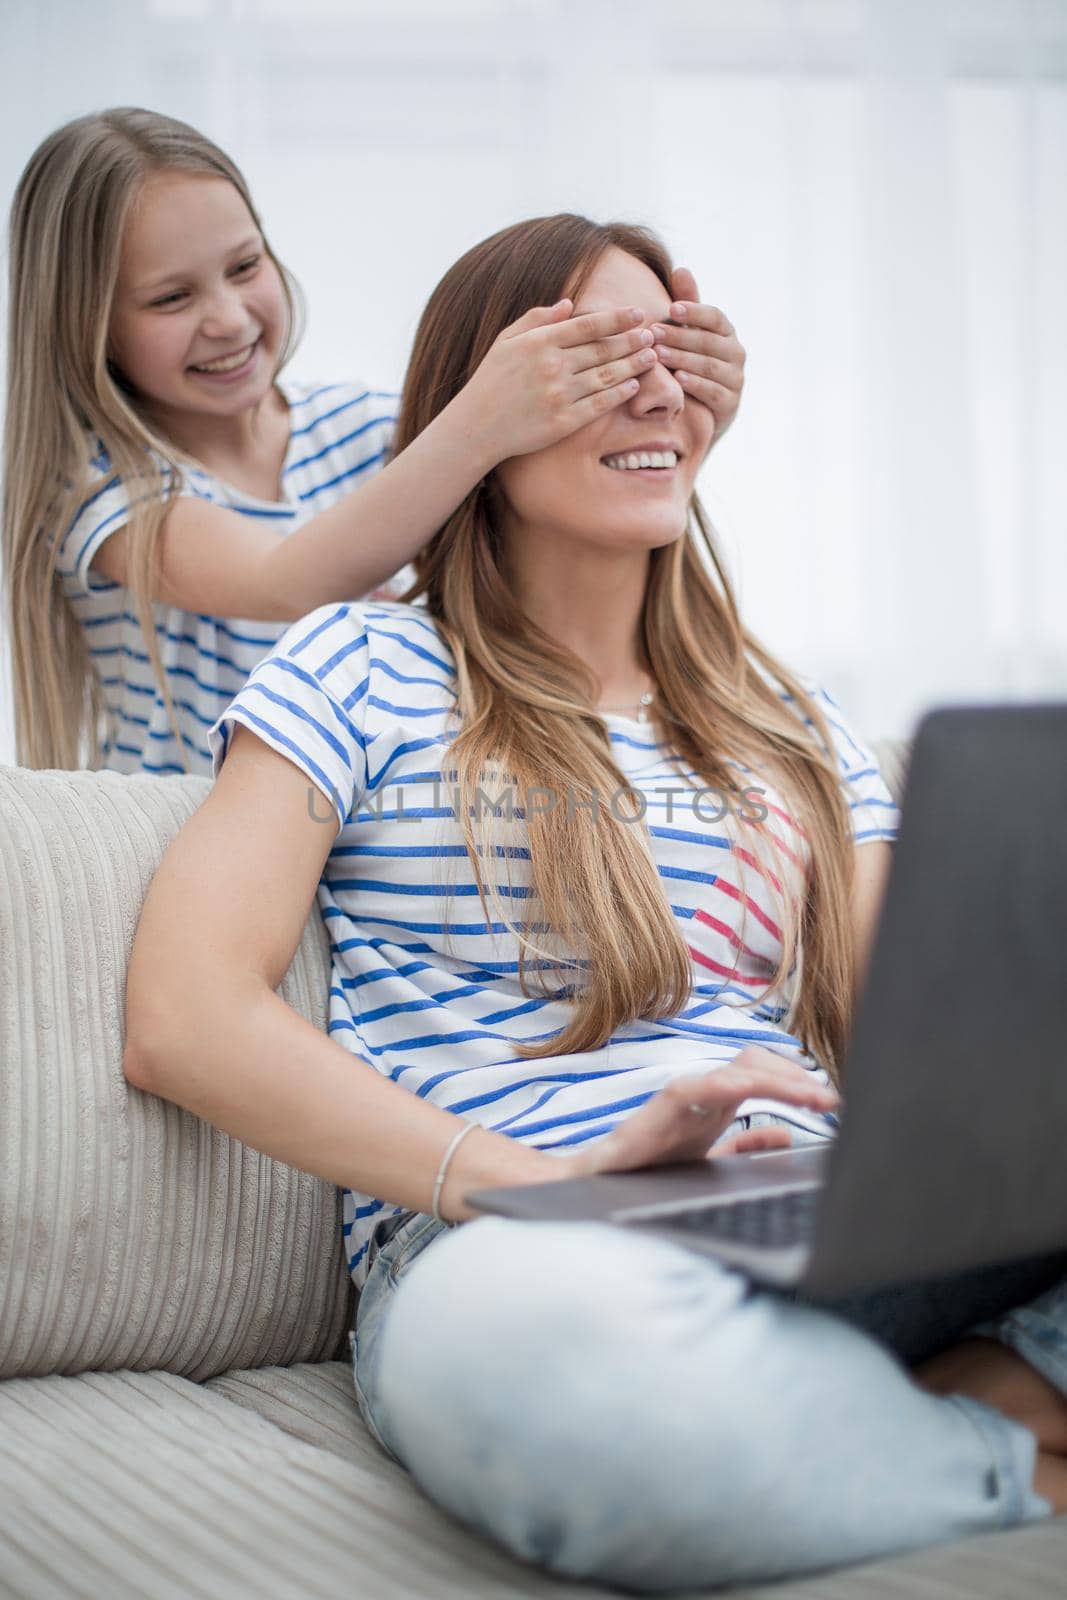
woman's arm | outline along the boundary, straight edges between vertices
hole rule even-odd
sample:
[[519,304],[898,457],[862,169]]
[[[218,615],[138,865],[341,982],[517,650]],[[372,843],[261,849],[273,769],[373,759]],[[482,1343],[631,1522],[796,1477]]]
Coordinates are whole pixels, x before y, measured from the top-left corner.
[[[214,789],[168,849],[148,892],[134,944],[127,982],[127,1038],[122,1070],[132,1084],[180,1105],[275,1159],[394,1204],[428,1213],[442,1155],[463,1121],[396,1085],[299,1016],[274,991],[290,965],[337,830],[335,819],[317,820],[324,802],[297,767],[238,724]],[[440,1198],[443,1214],[453,1219],[472,1215],[459,1199],[466,1190],[563,1176],[555,1159],[491,1131],[478,1129],[455,1151]]]
[[857,999],[865,983],[891,865],[891,846],[885,840],[873,840],[856,847],[851,903],[851,921],[855,958],[854,990]]
[[[125,1075],[134,1086],[173,1101],[254,1148],[323,1179],[408,1209],[428,1212],[441,1159],[463,1120],[396,1085],[298,1015],[274,993],[289,967],[337,831],[335,818],[321,821],[322,798],[294,765],[238,724],[215,787],[169,847],[146,896],[128,971]],[[678,1080],[650,1099],[627,1132],[571,1157],[550,1156],[481,1127],[456,1149],[440,1197],[441,1214],[452,1221],[474,1216],[462,1196],[477,1189],[559,1179],[705,1154],[748,1095],[767,1094],[824,1111],[836,1104],[837,1095],[792,1064],[773,1059]],[[778,1129],[740,1135],[727,1149],[766,1149],[786,1142]]]

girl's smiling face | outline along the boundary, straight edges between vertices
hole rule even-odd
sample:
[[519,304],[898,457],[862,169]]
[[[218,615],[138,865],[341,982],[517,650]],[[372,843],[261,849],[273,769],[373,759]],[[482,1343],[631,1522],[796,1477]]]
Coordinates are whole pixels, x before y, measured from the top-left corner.
[[[630,399],[550,447],[503,462],[494,475],[505,502],[504,531],[507,540],[557,534],[569,541],[616,551],[650,550],[671,543],[684,534],[696,475],[713,439],[714,417],[710,409],[686,394],[669,368],[658,362],[640,376],[638,390]],[[669,320],[670,295],[653,271],[637,258],[613,247],[606,251],[589,277],[574,312],[639,305],[645,313],[645,326]],[[658,465],[637,465],[648,454]]]
[[138,396],[156,412],[197,412],[229,417],[256,405],[269,392],[285,340],[288,313],[280,275],[238,190],[224,178],[165,170],[147,178],[135,202],[123,239],[118,278],[109,327],[109,357]]

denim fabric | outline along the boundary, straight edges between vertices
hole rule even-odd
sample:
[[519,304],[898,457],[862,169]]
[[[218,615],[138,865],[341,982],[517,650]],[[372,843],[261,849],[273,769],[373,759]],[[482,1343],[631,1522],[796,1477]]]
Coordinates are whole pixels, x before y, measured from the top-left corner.
[[398,1460],[378,1429],[368,1397],[376,1392],[382,1327],[393,1296],[404,1273],[425,1247],[441,1234],[450,1231],[449,1225],[437,1223],[433,1217],[420,1213],[404,1213],[387,1219],[375,1230],[369,1249],[368,1275],[358,1301],[355,1328],[350,1336],[356,1394],[361,1414],[369,1430],[386,1453]]
[[356,1341],[359,1408],[376,1438],[443,1508],[517,1556],[560,1574],[654,1592],[799,1574],[1029,1522],[1050,1513],[1031,1488],[1036,1444],[1030,1432],[974,1400],[925,1394],[884,1346],[840,1317],[751,1287],[743,1276],[665,1241],[596,1223],[532,1223],[485,1217],[453,1230],[419,1215],[402,1222],[380,1246],[360,1301]]
[[[441,1506],[512,1553],[558,1574],[654,1592],[719,1583],[766,1581],[1046,1518],[1050,1507],[1031,1490],[1036,1443],[1031,1433],[976,1400],[928,1395],[913,1384],[899,1358],[865,1330],[863,1306],[836,1313],[755,1288],[740,1274],[669,1242],[596,1223],[532,1223],[485,1217],[452,1229],[420,1213],[380,1224],[355,1329],[356,1391],[361,1413],[378,1442]],[[1067,1371],[1067,1290],[1061,1287],[988,1326],[1010,1325]],[[937,1300],[911,1303],[909,1328],[930,1316],[929,1346],[944,1342]]]
[[998,1318],[978,1324],[969,1331],[973,1335],[997,1339],[1015,1351],[1067,1398],[1067,1282],[1060,1281],[1038,1297]]

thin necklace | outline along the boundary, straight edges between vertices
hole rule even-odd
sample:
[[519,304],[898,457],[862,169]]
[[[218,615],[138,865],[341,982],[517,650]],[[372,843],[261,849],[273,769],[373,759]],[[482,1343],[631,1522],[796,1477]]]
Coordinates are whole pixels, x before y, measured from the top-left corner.
[[623,714],[633,711],[637,712],[635,720],[639,723],[646,724],[650,721],[648,708],[652,705],[656,697],[656,690],[652,689],[644,693],[638,702],[620,707],[612,707],[598,706],[598,711],[604,711],[614,714]]

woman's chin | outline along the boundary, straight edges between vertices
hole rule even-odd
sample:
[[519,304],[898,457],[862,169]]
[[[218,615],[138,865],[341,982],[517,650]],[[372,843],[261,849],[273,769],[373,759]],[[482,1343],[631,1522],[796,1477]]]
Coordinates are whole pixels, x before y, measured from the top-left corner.
[[644,518],[640,523],[631,526],[613,524],[607,543],[612,550],[629,549],[648,552],[672,544],[684,535],[687,526],[684,515],[681,519],[673,517]]
[[674,529],[660,533],[645,529],[638,535],[629,536],[617,529],[613,529],[609,536],[592,538],[587,535],[575,537],[570,547],[572,555],[576,557],[579,551],[590,558],[613,562],[622,559],[645,560],[655,551],[677,542],[684,530]]

